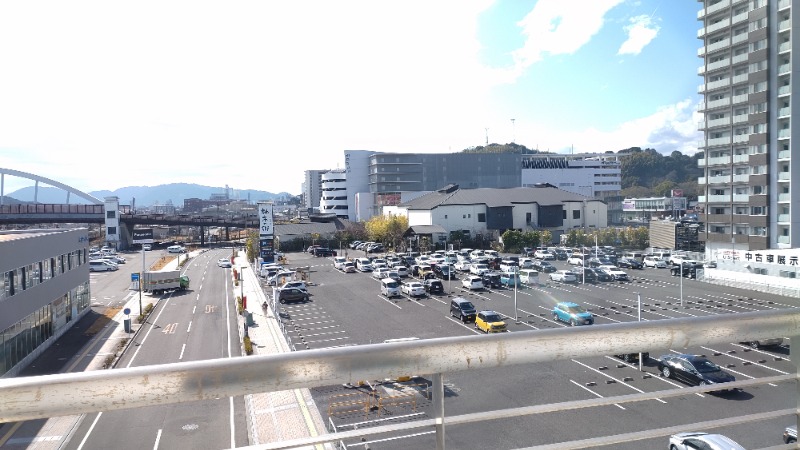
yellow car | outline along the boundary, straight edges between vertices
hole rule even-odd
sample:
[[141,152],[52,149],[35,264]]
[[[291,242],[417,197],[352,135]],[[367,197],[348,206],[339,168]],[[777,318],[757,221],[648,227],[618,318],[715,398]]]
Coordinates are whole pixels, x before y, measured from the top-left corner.
[[507,331],[506,324],[497,312],[489,310],[485,310],[477,313],[475,324],[476,328],[485,332],[486,333],[494,333]]

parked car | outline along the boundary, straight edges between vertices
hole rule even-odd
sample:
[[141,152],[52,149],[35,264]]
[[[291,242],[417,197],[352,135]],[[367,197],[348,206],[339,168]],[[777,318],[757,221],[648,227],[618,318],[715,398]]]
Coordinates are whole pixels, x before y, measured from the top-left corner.
[[541,250],[541,249],[535,251],[533,256],[535,259],[544,260],[555,260],[555,255],[546,250]]
[[568,264],[575,265],[583,265],[584,259],[584,255],[579,253],[573,253],[567,260]]
[[520,275],[516,272],[500,272],[500,284],[507,287],[511,288],[520,285]]
[[643,264],[635,259],[623,258],[619,258],[617,261],[617,266],[620,268],[643,269]]
[[103,259],[97,259],[89,261],[89,272],[111,271],[115,271],[119,269],[117,265]]
[[373,268],[372,275],[374,278],[381,279],[388,278],[388,275],[389,269],[385,267],[380,267],[382,268]]
[[780,345],[783,343],[783,338],[772,338],[768,339],[763,339],[754,341],[744,342],[743,343],[755,349],[758,349],[764,347],[772,347]]
[[433,267],[433,271],[436,276],[441,279],[446,280],[451,279],[455,279],[455,272],[452,265],[446,264],[447,263],[438,264]]
[[624,271],[614,266],[601,266],[600,269],[605,271],[614,278],[615,281],[630,281],[628,274]]
[[573,283],[577,282],[577,277],[571,271],[565,270],[557,270],[557,271],[550,273],[549,277],[551,281],[556,281],[562,283]]
[[424,289],[427,293],[434,294],[444,294],[444,288],[443,284],[440,280],[436,279],[428,279],[423,283]]
[[[616,357],[621,359],[626,362],[630,363],[633,362],[637,362],[639,358],[639,353],[627,353],[625,354],[615,355]],[[642,361],[649,359],[649,352],[642,352]]]
[[469,272],[471,264],[471,260],[469,259],[462,259],[455,263],[454,268],[459,271],[464,272]]
[[316,247],[313,251],[313,255],[317,257],[325,257],[336,256],[336,252],[333,250],[329,248],[325,247]]
[[797,430],[796,425],[792,425],[785,428],[783,435],[783,442],[787,444],[797,442]]
[[709,268],[716,268],[717,266],[717,262],[715,261],[706,261],[703,265],[704,267]]
[[666,268],[668,264],[664,260],[658,257],[654,256],[648,256],[643,259],[643,264],[645,267],[656,268]]
[[557,249],[552,253],[554,254],[556,259],[559,260],[563,261],[567,260],[569,256],[568,255],[567,251],[564,249]]
[[659,357],[658,369],[665,378],[674,378],[691,385],[705,385],[716,384],[735,381],[735,377],[704,357],[687,354],[670,354]]
[[362,272],[370,272],[374,269],[373,268],[371,264],[371,260],[367,258],[357,258],[355,261],[355,265],[358,270]]
[[522,269],[532,269],[534,264],[534,260],[531,258],[524,257],[519,259],[518,264],[521,270]]
[[487,264],[475,263],[471,265],[469,270],[471,274],[476,275],[481,275],[486,272],[490,271]]
[[590,325],[594,323],[594,318],[592,314],[577,304],[572,302],[560,302],[555,305],[552,312],[554,320],[567,323],[571,326],[586,325]]
[[405,278],[409,276],[409,272],[407,268],[403,265],[398,265],[393,268],[401,278]]
[[342,270],[344,263],[348,262],[347,261],[347,258],[338,256],[334,258],[334,268],[339,269],[337,270]]
[[485,288],[493,289],[500,288],[502,285],[501,278],[501,274],[497,272],[491,271],[483,274],[480,277]]
[[341,270],[346,273],[352,273],[356,272],[356,268],[354,263],[350,261],[346,261],[343,265]]
[[546,261],[536,260],[534,264],[533,268],[537,270],[538,272],[543,273],[551,273],[556,271],[558,269],[553,265]]
[[280,288],[281,289],[294,288],[307,292],[307,286],[305,282],[305,281],[300,280],[298,281],[289,281],[283,284]]
[[452,317],[456,317],[464,323],[476,320],[476,310],[473,304],[469,301],[461,297],[456,297],[451,300],[450,307],[450,314]]
[[476,275],[470,275],[462,278],[462,286],[467,289],[472,290],[484,289],[484,285],[481,277]]
[[597,281],[602,282],[609,282],[614,281],[614,277],[603,270],[595,268],[587,268],[587,270],[591,271],[595,274],[596,278]]
[[597,282],[597,276],[594,270],[590,268],[576,267],[570,270],[576,278],[578,282],[582,283],[586,282],[593,283]]
[[475,321],[475,327],[480,330],[486,333],[490,333],[507,332],[507,326],[498,313],[490,310],[485,310],[477,313]]
[[309,300],[309,296],[308,292],[300,289],[294,288],[288,288],[286,289],[282,289],[278,291],[278,298],[280,303],[283,304],[293,302],[306,302]]
[[711,434],[703,432],[684,432],[670,436],[669,441],[669,446],[670,450],[745,450],[745,448],[731,439],[721,434]]
[[226,258],[222,258],[217,261],[218,267],[227,268],[231,268],[232,266],[231,262],[230,260]]
[[404,282],[401,286],[402,293],[406,294],[413,297],[425,296],[425,291],[424,287],[422,283],[417,281],[407,281],[409,282]]

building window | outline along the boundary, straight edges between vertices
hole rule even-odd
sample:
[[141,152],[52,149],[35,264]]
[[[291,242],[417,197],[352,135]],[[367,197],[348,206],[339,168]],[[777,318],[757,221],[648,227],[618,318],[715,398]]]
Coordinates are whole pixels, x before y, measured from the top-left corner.
[[446,215],[444,215],[444,219],[447,219],[449,217]]
[[106,214],[106,218],[109,219],[114,219],[116,216],[116,211],[107,211]]
[[572,213],[573,219],[580,219],[581,217],[580,210],[573,210]]
[[789,271],[781,270],[779,274],[781,276],[779,277],[790,278],[797,278],[796,274],[797,273],[793,271]]
[[754,270],[753,268],[753,273],[760,275],[767,275],[768,273],[767,269],[763,268],[755,268]]
[[112,235],[116,235],[117,233],[116,227],[108,227],[108,229],[107,234]]
[[527,214],[526,212],[526,223],[530,223],[532,220],[532,213],[528,212]]
[[486,222],[486,214],[484,213],[478,213],[478,222]]

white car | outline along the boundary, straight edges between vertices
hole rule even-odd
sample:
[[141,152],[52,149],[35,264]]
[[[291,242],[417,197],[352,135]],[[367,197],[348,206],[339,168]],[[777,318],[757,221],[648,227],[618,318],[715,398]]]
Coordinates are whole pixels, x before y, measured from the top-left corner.
[[644,267],[657,268],[667,268],[667,263],[663,259],[656,257],[649,257],[649,256],[644,258],[643,263]]
[[522,269],[532,269],[534,264],[534,260],[531,258],[520,258],[519,261],[519,267]]
[[680,450],[706,449],[715,450],[745,450],[745,448],[731,439],[721,434],[711,434],[703,432],[683,432],[670,436],[669,441],[669,449]]
[[217,263],[219,267],[226,268],[231,268],[232,266],[231,262],[230,260],[226,258],[221,258],[223,259],[219,259]]
[[598,267],[603,270],[613,277],[617,281],[628,281],[630,280],[626,272],[614,266],[603,265],[603,266]]
[[480,263],[470,264],[469,272],[474,275],[482,275],[485,273],[489,272],[489,270],[488,265]]
[[583,265],[584,258],[584,254],[574,253],[568,258],[567,262],[572,265]]
[[397,272],[398,275],[402,278],[408,277],[409,276],[409,272],[407,268],[403,265],[397,265],[393,270]]
[[419,282],[414,281],[410,281],[402,284],[401,288],[401,292],[408,295],[412,297],[425,296],[425,290],[423,284]]
[[389,267],[388,263],[385,259],[379,258],[377,258],[372,260],[372,264],[371,264],[374,270],[376,270],[380,268],[387,268]]
[[294,288],[307,292],[307,286],[305,282],[303,281],[291,281],[284,283],[279,289]]
[[555,260],[555,255],[546,250],[536,250],[534,254],[534,258],[536,259],[545,260]]
[[564,283],[573,283],[577,282],[577,278],[574,273],[566,270],[558,270],[549,274],[550,280],[559,282]]
[[463,278],[462,281],[462,286],[467,289],[474,290],[483,289],[484,285],[481,276],[471,275]]
[[464,272],[468,272],[470,269],[471,263],[469,259],[462,259],[455,263],[454,268],[459,271]]
[[387,267],[376,267],[373,269],[372,276],[377,279],[381,280],[385,278],[388,278],[388,274],[389,270]]
[[338,256],[334,258],[334,268],[339,269],[337,270],[342,270],[345,262],[347,262],[347,258],[343,257],[338,257]]
[[343,265],[341,269],[343,272],[348,273],[354,273],[357,271],[354,263],[350,261],[346,261]]

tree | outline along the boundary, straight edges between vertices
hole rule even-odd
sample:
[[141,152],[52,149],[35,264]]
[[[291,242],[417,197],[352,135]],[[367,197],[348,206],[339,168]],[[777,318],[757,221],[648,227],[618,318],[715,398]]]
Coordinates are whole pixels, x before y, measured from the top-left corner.
[[408,219],[404,216],[378,215],[371,217],[365,224],[365,228],[369,239],[376,242],[380,242],[388,244],[395,249],[401,240],[403,235],[408,228]]
[[503,249],[504,251],[510,253],[519,253],[523,246],[523,236],[521,232],[517,230],[513,229],[509,229],[502,234],[501,239],[502,237]]

